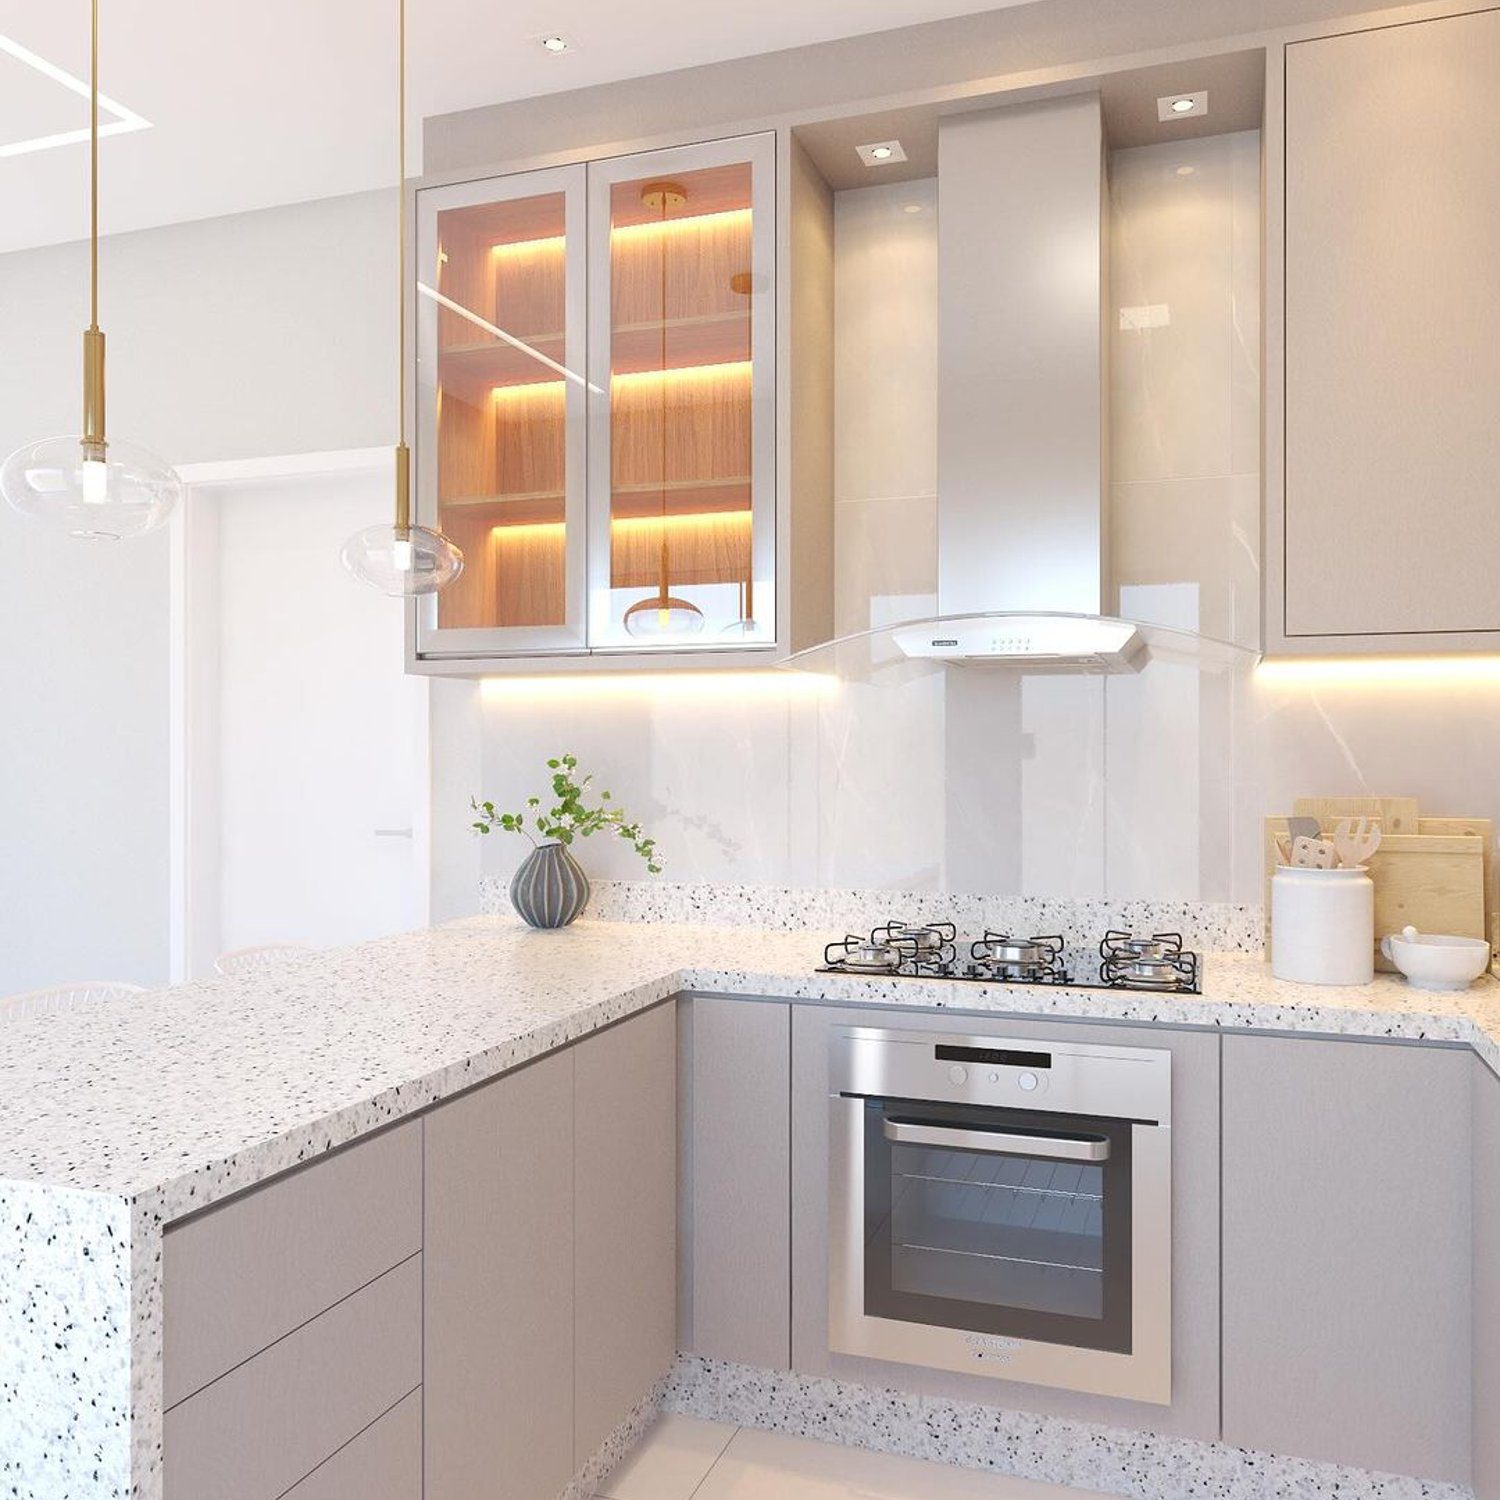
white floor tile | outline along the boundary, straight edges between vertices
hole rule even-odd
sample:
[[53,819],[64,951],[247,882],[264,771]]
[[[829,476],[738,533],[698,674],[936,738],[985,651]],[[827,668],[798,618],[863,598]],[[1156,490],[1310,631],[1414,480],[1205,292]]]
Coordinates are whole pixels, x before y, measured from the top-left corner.
[[689,1500],[736,1433],[735,1426],[677,1414],[664,1414],[637,1447],[605,1481],[598,1494],[608,1500]]
[[[1087,1492],[1062,1486],[982,1473],[906,1457],[871,1452],[769,1432],[740,1429],[697,1490],[692,1500],[1080,1500]],[[664,1493],[659,1500],[673,1500]]]

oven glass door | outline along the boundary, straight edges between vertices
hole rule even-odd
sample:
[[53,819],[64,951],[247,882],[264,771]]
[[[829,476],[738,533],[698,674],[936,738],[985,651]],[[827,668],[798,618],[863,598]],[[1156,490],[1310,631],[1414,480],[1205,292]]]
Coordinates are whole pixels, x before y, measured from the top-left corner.
[[940,1103],[868,1099],[863,1101],[865,1312],[876,1317],[1099,1350],[1131,1351],[1131,1123],[1124,1121]]

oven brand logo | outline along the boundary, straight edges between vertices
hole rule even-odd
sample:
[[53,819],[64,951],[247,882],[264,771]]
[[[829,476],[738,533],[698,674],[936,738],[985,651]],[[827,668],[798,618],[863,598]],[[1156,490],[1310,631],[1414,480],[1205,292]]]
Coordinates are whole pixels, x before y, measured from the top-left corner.
[[997,1336],[973,1334],[965,1334],[965,1342],[974,1358],[1005,1365],[1014,1361],[1016,1352],[1022,1346],[1019,1340]]

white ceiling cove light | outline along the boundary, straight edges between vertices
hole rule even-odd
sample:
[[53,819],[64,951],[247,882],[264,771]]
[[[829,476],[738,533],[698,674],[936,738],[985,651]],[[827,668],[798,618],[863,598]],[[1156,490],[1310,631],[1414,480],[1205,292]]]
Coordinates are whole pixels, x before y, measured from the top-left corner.
[[1163,97],[1158,99],[1158,120],[1164,122],[1206,115],[1208,111],[1208,95],[1206,90]]
[[860,145],[855,148],[861,160],[866,166],[878,166],[904,162],[908,159],[899,139]]
[[[91,96],[88,80],[80,79],[0,33],[0,53],[6,54],[84,100]],[[86,126],[77,129],[41,135],[17,141],[0,143],[0,158],[14,157],[48,149],[87,142],[90,138],[90,128]],[[115,117],[99,125],[98,134],[101,138],[151,128],[151,122],[101,93],[98,99],[99,109]]]

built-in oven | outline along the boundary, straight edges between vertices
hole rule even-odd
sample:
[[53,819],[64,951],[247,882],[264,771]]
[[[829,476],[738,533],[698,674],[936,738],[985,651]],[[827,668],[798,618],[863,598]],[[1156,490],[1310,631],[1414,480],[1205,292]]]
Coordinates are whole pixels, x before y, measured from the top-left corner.
[[1161,1403],[1171,1399],[1171,1053],[1163,1050],[843,1026],[831,1037],[830,1346],[836,1352]]

